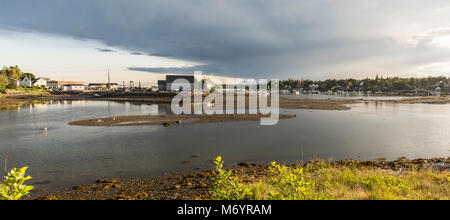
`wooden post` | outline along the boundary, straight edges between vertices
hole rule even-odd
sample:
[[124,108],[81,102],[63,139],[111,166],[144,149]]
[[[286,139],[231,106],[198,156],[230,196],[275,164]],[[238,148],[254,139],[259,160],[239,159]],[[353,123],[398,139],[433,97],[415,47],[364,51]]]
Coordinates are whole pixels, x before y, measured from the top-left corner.
[[8,152],[6,152],[6,155],[4,163],[4,175],[7,176],[7,164],[8,156]]

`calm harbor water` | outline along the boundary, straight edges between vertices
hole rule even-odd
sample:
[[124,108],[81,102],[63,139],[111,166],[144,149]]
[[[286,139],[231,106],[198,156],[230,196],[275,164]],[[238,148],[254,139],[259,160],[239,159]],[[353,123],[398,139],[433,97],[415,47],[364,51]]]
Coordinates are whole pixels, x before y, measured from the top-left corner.
[[[411,158],[450,157],[450,105],[410,104],[400,104],[381,102],[369,102],[351,105],[352,109],[347,111],[301,110],[284,110],[280,112],[296,114],[297,118],[282,120],[275,126],[260,126],[258,122],[236,122],[174,126],[110,127],[81,127],[69,126],[68,122],[84,119],[124,115],[167,114],[169,107],[165,105],[137,105],[129,103],[122,103],[98,101],[64,101],[21,108],[20,110],[0,112],[0,157],[2,161],[5,152],[9,152],[8,168],[30,166],[29,173],[33,178],[31,182],[38,188],[50,190],[64,189],[76,185],[93,183],[94,179],[116,177],[127,178],[159,175],[168,172],[189,172],[198,169],[212,168],[208,160],[218,155],[222,155],[226,164],[232,165],[238,162],[247,161],[266,163],[271,161],[290,162],[319,158],[326,159],[371,159],[380,158],[395,159],[403,156]],[[200,157],[192,158],[192,154],[200,154]],[[187,160],[191,163],[181,163]]]

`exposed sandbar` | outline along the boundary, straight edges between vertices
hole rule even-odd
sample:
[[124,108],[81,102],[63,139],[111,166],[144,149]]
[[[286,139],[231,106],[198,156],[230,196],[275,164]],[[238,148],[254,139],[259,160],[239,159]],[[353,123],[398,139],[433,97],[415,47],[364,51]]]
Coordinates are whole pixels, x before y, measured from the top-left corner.
[[[90,126],[99,127],[122,126],[141,126],[160,125],[169,126],[175,124],[183,125],[184,124],[216,123],[221,122],[248,121],[257,121],[263,118],[269,117],[269,115],[257,114],[232,114],[228,115],[151,115],[129,116],[124,116],[103,118],[83,120],[70,122],[69,124],[75,126]],[[296,115],[280,114],[280,119],[292,118]]]

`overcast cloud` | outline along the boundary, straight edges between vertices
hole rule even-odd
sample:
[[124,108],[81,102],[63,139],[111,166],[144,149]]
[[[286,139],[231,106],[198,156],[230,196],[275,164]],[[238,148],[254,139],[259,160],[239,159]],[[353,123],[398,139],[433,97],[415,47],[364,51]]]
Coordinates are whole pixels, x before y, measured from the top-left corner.
[[363,77],[378,74],[413,74],[419,72],[436,75],[449,74],[450,50],[450,2],[446,0],[425,1],[421,0],[274,0],[270,1],[220,0],[129,0],[125,1],[113,0],[79,0],[75,1],[61,0],[1,0],[0,15],[0,29],[48,33],[80,39],[92,39],[100,41],[108,46],[127,50],[134,54],[147,54],[153,56],[162,56],[196,63],[200,66],[183,68],[141,67],[130,67],[130,70],[163,73],[171,72],[186,73],[195,70],[229,76],[271,78],[304,77],[316,79],[334,77]]

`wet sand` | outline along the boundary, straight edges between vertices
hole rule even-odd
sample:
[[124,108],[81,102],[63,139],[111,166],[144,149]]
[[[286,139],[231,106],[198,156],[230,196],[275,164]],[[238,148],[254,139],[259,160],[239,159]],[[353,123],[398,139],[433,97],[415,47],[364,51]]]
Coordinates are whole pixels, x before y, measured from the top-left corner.
[[304,109],[327,110],[348,110],[352,108],[346,105],[351,104],[359,103],[361,101],[355,100],[333,100],[329,99],[327,100],[321,99],[323,100],[317,99],[280,99],[280,108],[289,109]]
[[412,98],[407,98],[402,100],[398,100],[394,101],[395,103],[414,104],[446,104],[450,103],[450,96],[432,96],[428,97],[424,97]]
[[[211,123],[228,122],[239,121],[257,121],[263,118],[269,117],[269,115],[257,114],[232,114],[230,115],[149,115],[129,116],[125,116],[102,118],[83,120],[71,122],[68,124],[75,126],[90,126],[99,127],[122,126],[138,126],[161,125],[165,126],[176,125],[190,124]],[[280,119],[292,118],[296,115],[280,114]]]

